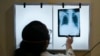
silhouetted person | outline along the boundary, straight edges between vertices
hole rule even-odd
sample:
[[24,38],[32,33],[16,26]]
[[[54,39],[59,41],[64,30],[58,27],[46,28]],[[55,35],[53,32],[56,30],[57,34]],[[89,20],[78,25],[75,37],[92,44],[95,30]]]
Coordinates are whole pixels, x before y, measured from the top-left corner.
[[[54,55],[48,52],[47,53],[47,49],[49,42],[50,39],[48,30],[46,26],[44,25],[46,24],[44,24],[39,21],[33,21],[31,22],[27,25],[25,27],[22,32],[22,42],[20,44],[20,48],[19,48],[15,51],[14,56],[64,56],[64,54],[62,55],[63,54],[58,54]],[[71,43],[72,45],[73,39],[72,38],[68,38],[66,44],[67,44],[66,48],[67,46],[67,51],[65,55],[66,56],[75,56],[73,51],[72,50]]]

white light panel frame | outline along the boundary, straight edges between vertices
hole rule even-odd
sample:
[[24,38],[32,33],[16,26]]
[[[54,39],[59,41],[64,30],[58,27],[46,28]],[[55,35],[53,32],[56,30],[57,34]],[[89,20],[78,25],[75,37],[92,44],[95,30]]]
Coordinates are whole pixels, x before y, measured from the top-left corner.
[[[30,22],[34,20],[39,20],[45,24],[46,24],[46,25],[49,31],[50,29],[52,33],[50,33],[50,43],[52,44],[49,44],[48,49],[49,50],[65,50],[66,48],[64,45],[66,41],[67,38],[63,37],[58,37],[58,19],[57,21],[58,17],[58,9],[65,9],[79,8],[79,5],[74,5],[66,4],[65,3],[64,8],[62,8],[62,5],[48,5],[50,4],[43,5],[42,9],[39,4],[37,5],[32,5],[34,4],[28,5],[26,5],[25,9],[22,4],[16,4],[14,5],[15,11],[15,21],[14,19],[15,25],[14,23],[15,27],[13,28],[15,28],[14,32],[15,31],[16,44],[16,48],[19,48],[19,45],[22,39],[20,38],[22,37],[21,34],[22,30],[25,26],[26,25]],[[72,45],[74,50],[89,50],[89,44],[90,46],[89,42],[90,36],[89,38],[90,34],[90,5],[88,4],[84,4],[86,5],[81,5],[80,12],[80,30],[81,32],[80,37],[76,37],[72,38],[74,39],[74,41]]]

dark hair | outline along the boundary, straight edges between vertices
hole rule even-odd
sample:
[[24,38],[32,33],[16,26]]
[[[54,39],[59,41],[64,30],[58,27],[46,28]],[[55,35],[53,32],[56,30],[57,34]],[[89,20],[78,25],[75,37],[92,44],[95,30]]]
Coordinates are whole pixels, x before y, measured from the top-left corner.
[[[17,55],[14,56],[20,55],[18,56],[25,56],[23,54],[27,55],[24,53],[31,53],[32,55],[33,56],[33,55],[38,56],[40,56],[41,53],[47,50],[46,49],[45,43],[43,43],[41,42],[39,41],[44,41],[48,40],[49,42],[49,38],[50,39],[48,30],[45,24],[44,24],[39,21],[33,21],[31,22],[27,25],[25,26],[22,32],[22,42],[20,44],[20,48],[16,51]],[[35,43],[33,42],[37,42],[38,43]],[[40,42],[39,44],[38,42]]]
[[22,33],[22,38],[23,40],[34,41],[38,41],[45,40],[49,40],[48,30],[46,26],[44,25],[46,24],[44,24],[39,21],[33,21],[31,22],[27,25],[26,26],[23,30]]

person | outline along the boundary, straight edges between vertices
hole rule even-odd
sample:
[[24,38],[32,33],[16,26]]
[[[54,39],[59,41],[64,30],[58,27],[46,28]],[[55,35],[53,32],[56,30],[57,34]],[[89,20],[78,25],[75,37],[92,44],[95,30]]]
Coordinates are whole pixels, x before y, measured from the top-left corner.
[[22,42],[20,44],[20,48],[16,49],[14,55],[15,56],[75,56],[74,52],[73,52],[71,44],[72,44],[73,40],[71,37],[68,37],[67,42],[66,40],[67,47],[66,45],[67,49],[66,54],[52,54],[47,51],[47,46],[48,48],[50,38],[48,30],[46,26],[46,25],[39,21],[33,21],[31,22],[27,25],[25,26],[22,32]]

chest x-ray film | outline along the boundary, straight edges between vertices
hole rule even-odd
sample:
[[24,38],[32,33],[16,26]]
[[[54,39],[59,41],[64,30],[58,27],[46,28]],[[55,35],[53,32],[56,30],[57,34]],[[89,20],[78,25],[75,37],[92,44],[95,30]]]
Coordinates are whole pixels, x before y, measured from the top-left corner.
[[80,35],[80,9],[78,8],[74,9],[58,9],[58,35],[62,37],[69,36],[75,37],[79,37]]

